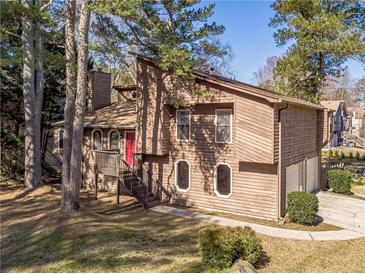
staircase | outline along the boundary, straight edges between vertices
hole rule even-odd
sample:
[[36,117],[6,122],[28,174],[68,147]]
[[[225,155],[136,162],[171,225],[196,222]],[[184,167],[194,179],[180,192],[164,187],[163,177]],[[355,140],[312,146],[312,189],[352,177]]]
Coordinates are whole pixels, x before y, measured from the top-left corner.
[[[139,175],[138,177],[138,172],[130,166],[123,160],[121,160],[122,164],[121,173],[119,183],[124,185],[128,190],[130,194],[134,197],[142,204],[145,209],[148,209],[161,204],[161,197],[160,193],[154,193],[143,180]],[[120,188],[119,186],[118,192]]]
[[345,132],[344,133],[344,139],[348,142],[353,142],[355,146],[362,147],[360,148],[365,148],[365,139],[362,138],[356,135],[352,135],[351,133]]

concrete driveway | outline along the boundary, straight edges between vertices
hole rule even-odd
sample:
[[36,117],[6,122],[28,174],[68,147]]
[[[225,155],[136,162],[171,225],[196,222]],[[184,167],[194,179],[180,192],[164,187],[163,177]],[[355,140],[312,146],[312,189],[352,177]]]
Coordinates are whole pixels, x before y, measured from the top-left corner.
[[334,194],[326,192],[320,192],[316,194],[319,199],[319,210],[318,215],[323,218],[324,222],[331,224],[351,230],[361,232],[365,232],[365,201],[363,200],[348,197],[344,197]]

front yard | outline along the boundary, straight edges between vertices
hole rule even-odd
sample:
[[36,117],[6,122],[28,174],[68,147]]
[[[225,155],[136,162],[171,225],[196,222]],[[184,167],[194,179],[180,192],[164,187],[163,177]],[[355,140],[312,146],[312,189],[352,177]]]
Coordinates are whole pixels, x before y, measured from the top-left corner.
[[[99,201],[94,201],[90,193],[82,191],[82,209],[68,218],[64,217],[59,210],[60,192],[58,185],[45,185],[34,191],[27,191],[13,183],[1,186],[1,271],[12,272],[194,272],[213,271],[201,265],[201,257],[198,245],[198,233],[200,228],[209,225],[197,221],[170,216],[144,210],[132,203],[117,207],[113,198],[101,197]],[[365,238],[347,241],[324,241],[326,242],[289,240],[259,235],[269,259],[257,271],[262,272],[362,272],[365,268]]]

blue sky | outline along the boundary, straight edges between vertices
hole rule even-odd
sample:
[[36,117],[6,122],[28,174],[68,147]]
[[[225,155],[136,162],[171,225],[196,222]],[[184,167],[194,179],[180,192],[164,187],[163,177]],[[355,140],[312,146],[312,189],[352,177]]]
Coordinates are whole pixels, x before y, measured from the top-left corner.
[[[215,12],[211,19],[225,26],[225,32],[220,38],[221,42],[228,43],[232,47],[234,58],[232,62],[232,68],[235,75],[236,79],[245,82],[252,82],[253,74],[258,68],[264,64],[267,57],[275,55],[280,56],[285,52],[285,48],[280,48],[276,47],[273,37],[274,30],[268,26],[269,20],[275,14],[270,6],[272,2],[268,1],[244,1],[246,0],[236,1],[220,0],[216,2]],[[365,69],[360,62],[351,61],[347,65],[351,75],[354,78],[359,78],[365,74]],[[213,1],[202,1],[201,5],[205,5]]]

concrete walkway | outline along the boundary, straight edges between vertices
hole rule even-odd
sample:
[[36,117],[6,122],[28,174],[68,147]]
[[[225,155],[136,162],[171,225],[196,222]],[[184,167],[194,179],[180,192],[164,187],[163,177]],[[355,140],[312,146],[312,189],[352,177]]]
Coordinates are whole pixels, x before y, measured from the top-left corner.
[[316,194],[319,200],[319,208],[318,215],[323,218],[324,222],[345,228],[351,230],[359,232],[365,233],[365,201],[360,199],[342,196],[327,192],[320,192]]
[[245,222],[217,216],[207,215],[196,213],[192,211],[182,209],[178,209],[173,207],[167,206],[157,206],[150,209],[153,211],[173,215],[175,216],[193,219],[219,225],[232,227],[239,226],[249,226],[257,232],[262,234],[275,237],[279,237],[288,239],[307,240],[346,240],[360,238],[365,236],[364,232],[355,231],[347,229],[340,230],[334,231],[305,231],[284,229],[273,227],[257,224]]

